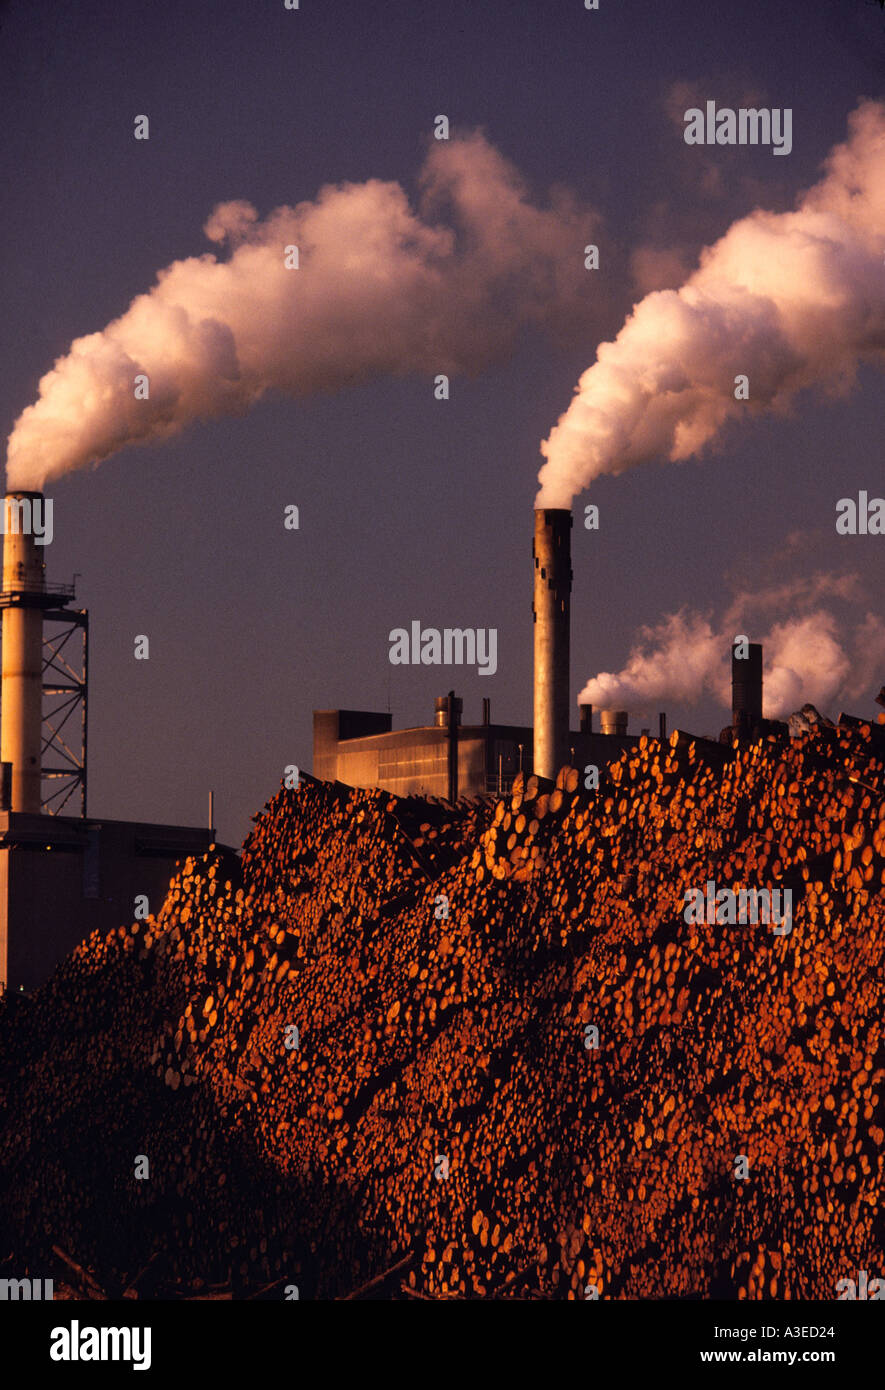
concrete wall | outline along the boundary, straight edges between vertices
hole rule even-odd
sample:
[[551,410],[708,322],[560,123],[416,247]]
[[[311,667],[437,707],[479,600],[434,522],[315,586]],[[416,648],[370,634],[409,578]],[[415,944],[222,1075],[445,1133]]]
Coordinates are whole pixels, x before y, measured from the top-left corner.
[[34,989],[49,978],[55,966],[94,930],[106,931],[134,920],[135,896],[146,894],[151,912],[158,912],[177,864],[189,855],[200,856],[207,852],[213,836],[208,829],[113,821],[85,820],[29,814],[0,813],[0,981],[13,991]]

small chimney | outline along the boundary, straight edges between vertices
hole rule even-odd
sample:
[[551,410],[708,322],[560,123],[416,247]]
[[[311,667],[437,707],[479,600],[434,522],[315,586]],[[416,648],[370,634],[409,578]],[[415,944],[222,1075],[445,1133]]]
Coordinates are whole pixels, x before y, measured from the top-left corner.
[[600,713],[601,731],[604,735],[615,736],[627,735],[628,725],[628,711],[602,710]]
[[763,677],[762,665],[762,644],[747,644],[747,656],[738,655],[738,643],[732,649],[732,726],[735,736],[743,738],[751,737],[762,718]]
[[579,704],[580,732],[584,734],[592,734],[593,708],[592,704]]

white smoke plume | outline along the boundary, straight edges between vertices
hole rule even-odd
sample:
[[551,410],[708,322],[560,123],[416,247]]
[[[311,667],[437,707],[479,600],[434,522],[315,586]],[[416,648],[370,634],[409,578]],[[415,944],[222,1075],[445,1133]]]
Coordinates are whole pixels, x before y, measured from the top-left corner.
[[[885,276],[881,265],[885,240],[885,104],[864,99],[850,117],[848,140],[830,151],[822,180],[800,199],[796,211],[776,214],[757,210],[734,224],[719,241],[702,253],[700,265],[680,289],[651,292],[634,309],[615,341],[600,345],[596,361],[580,378],[573,401],[540,449],[547,461],[541,468],[536,507],[565,508],[596,476],[619,473],[652,459],[680,461],[698,453],[729,420],[747,411],[784,410],[798,391],[817,384],[832,392],[848,390],[861,361],[885,362]],[[735,400],[735,377],[749,376],[749,400]]]
[[[379,180],[322,187],[315,200],[278,208],[261,221],[254,207],[239,200],[218,205],[205,225],[206,237],[229,250],[181,259],[158,273],[157,283],[103,330],[77,339],[39,383],[39,398],[18,417],[7,447],[7,485],[40,488],[46,480],[100,461],[127,445],[169,438],[195,419],[242,413],[270,389],[296,396],[334,390],[382,374],[450,374],[476,370],[511,350],[526,325],[544,325],[557,334],[596,319],[599,294],[592,304],[582,249],[600,220],[561,189],[552,193],[549,208],[533,206],[515,169],[478,133],[432,144],[420,175],[420,212],[414,211],[401,185]],[[149,399],[135,399],[135,378],[142,373],[149,378]],[[286,268],[285,251],[298,247],[299,268]]]
[[[872,610],[860,618],[843,618],[818,602],[829,580],[819,575],[806,582],[739,596],[717,622],[710,615],[683,609],[642,630],[621,672],[602,672],[588,682],[577,700],[602,708],[624,709],[635,714],[652,715],[665,702],[693,705],[711,697],[725,708],[730,708],[731,648],[739,633],[763,644],[763,711],[767,718],[782,718],[809,702],[836,715],[857,700],[863,703],[862,714],[881,683],[885,662],[885,622]],[[831,597],[856,599],[861,590],[857,576],[846,576],[829,585]],[[792,615],[777,622],[773,616],[747,627],[748,614],[783,606]]]

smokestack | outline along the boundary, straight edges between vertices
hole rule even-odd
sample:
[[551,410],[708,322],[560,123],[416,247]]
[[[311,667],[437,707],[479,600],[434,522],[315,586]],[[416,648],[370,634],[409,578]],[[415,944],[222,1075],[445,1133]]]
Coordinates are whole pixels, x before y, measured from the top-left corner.
[[32,514],[35,502],[43,504],[41,492],[17,491],[8,493],[4,501],[4,523],[2,605],[2,689],[0,693],[0,761],[12,763],[11,810],[15,812],[41,812],[42,669],[44,566],[35,538]]
[[628,727],[628,711],[600,710],[601,732],[606,735],[626,735]]
[[586,734],[592,733],[593,707],[592,703],[583,703],[579,705],[579,716],[580,720],[579,727],[581,733]]
[[762,719],[762,698],[763,686],[762,663],[762,644],[749,644],[747,657],[738,656],[736,646],[732,651],[732,725],[735,736],[749,738]]
[[534,558],[534,771],[545,778],[554,779],[559,768],[568,762],[570,658],[570,596],[572,575],[570,557],[571,512],[567,509],[539,509],[535,511],[533,554]]
[[666,712],[659,712],[659,737],[662,742],[667,740],[667,717]]

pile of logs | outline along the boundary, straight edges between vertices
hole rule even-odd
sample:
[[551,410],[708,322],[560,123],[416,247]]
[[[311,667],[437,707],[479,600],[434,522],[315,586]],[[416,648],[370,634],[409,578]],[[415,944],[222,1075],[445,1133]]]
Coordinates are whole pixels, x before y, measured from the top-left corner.
[[[455,1298],[720,1297],[835,1298],[837,1282],[863,1269],[885,1276],[882,1224],[876,1222],[885,1135],[885,773],[882,730],[854,721],[803,735],[724,747],[676,733],[665,743],[643,737],[586,790],[578,769],[563,768],[554,784],[519,777],[511,796],[444,803],[309,779],[266,805],[236,862],[216,852],[183,864],[158,915],[85,942],[32,1000],[10,1001],[0,1019],[0,1263],[23,1276],[79,1271],[91,1296],[297,1297]],[[685,892],[716,886],[792,889],[790,934],[759,925],[685,922]]]

